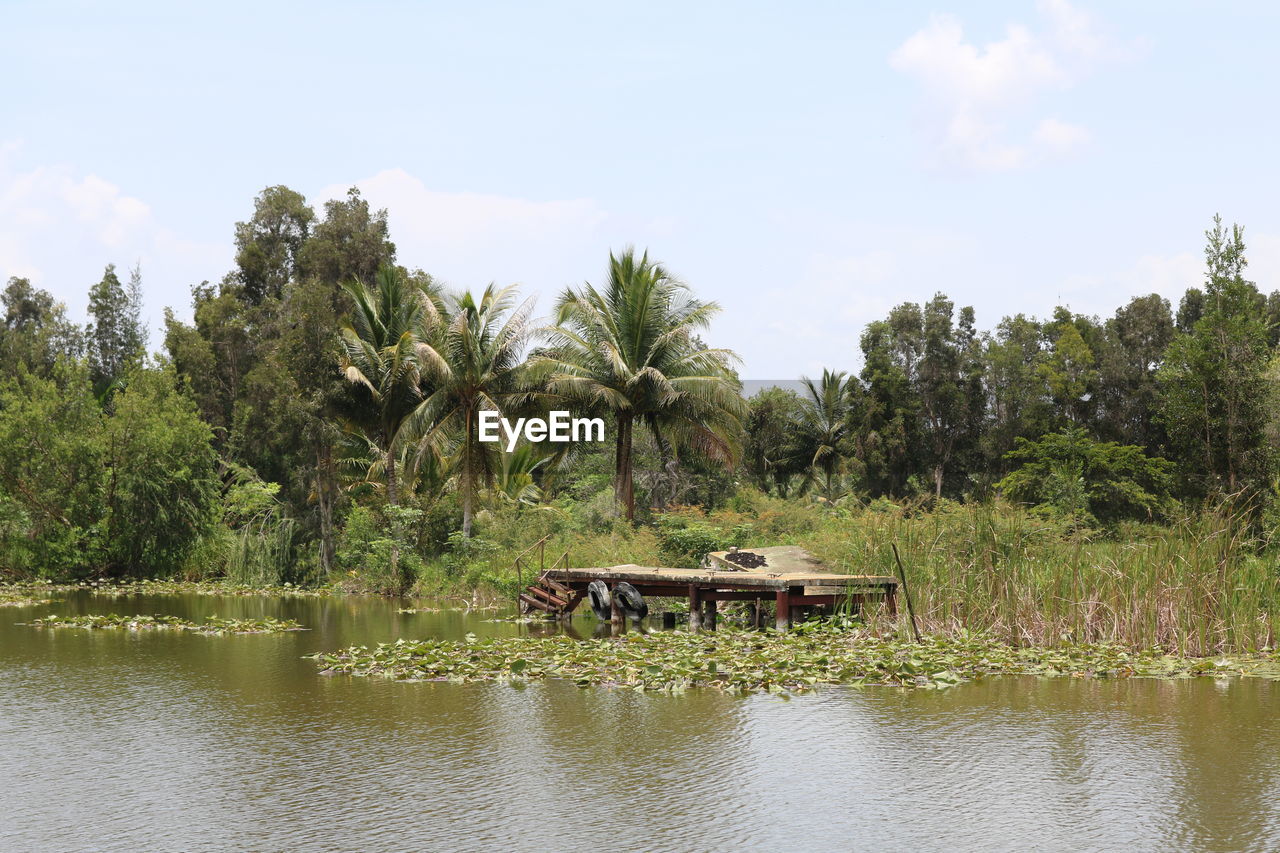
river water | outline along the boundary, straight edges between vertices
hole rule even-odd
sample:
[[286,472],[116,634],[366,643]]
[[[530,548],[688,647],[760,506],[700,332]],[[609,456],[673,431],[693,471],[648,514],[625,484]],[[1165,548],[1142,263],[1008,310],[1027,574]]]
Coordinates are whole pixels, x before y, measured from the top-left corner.
[[[0,850],[13,850],[547,850],[553,851],[1082,850],[1280,850],[1280,684],[1259,680],[1103,680],[994,678],[941,691],[831,688],[787,701],[769,696],[734,698],[704,690],[667,697],[548,681],[527,686],[427,684],[319,675],[304,653],[393,639],[515,633],[529,628],[487,621],[492,613],[397,613],[397,603],[369,598],[229,598],[197,595],[104,597],[78,593],[39,608],[0,608]],[[34,629],[14,624],[45,613],[168,613],[199,621],[211,615],[294,618],[313,630],[280,635],[204,636],[187,633]]]

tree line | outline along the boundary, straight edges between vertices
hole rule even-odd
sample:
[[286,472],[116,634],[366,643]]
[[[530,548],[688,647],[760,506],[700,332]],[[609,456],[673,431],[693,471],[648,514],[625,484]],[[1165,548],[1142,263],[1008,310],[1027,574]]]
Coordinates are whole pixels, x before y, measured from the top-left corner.
[[[390,588],[407,585],[421,555],[469,548],[478,514],[558,502],[598,508],[607,492],[610,514],[632,522],[673,504],[716,505],[745,481],[782,498],[816,497],[833,505],[882,498],[987,499],[995,495],[1064,508],[1092,521],[1165,517],[1175,503],[1227,496],[1263,504],[1272,492],[1274,434],[1269,402],[1280,301],[1246,280],[1243,231],[1217,220],[1207,233],[1205,282],[1187,291],[1176,311],[1159,295],[1137,297],[1105,321],[1058,308],[1047,321],[1016,315],[981,333],[973,313],[939,294],[925,304],[901,304],[861,335],[862,369],[855,375],[833,370],[803,381],[803,393],[773,389],[744,400],[733,353],[703,343],[717,310],[645,253],[628,249],[609,256],[603,279],[564,289],[545,320],[510,286],[463,292],[398,263],[385,210],[373,210],[355,188],[317,213],[298,192],[277,185],[258,194],[250,218],[234,225],[235,267],[217,282],[194,286],[190,324],[166,310],[163,349],[149,358],[141,313],[142,271],[135,267],[123,282],[112,265],[90,291],[88,324],[71,323],[63,306],[25,279],[11,279],[2,296],[0,426],[5,458],[0,479],[0,570],[11,574],[170,573],[203,559],[273,579],[322,579],[369,558],[376,544],[387,555]],[[563,408],[608,419],[609,447],[522,444],[511,452],[477,437],[479,410],[520,418]]]
[[[1280,291],[1265,295],[1247,278],[1243,229],[1216,219],[1206,234],[1204,284],[1188,288],[1176,309],[1157,293],[1133,298],[1105,320],[1059,307],[1044,321],[1020,314],[1002,319],[993,331],[978,332],[972,308],[959,308],[941,292],[924,304],[904,303],[865,329],[860,340],[863,368],[855,375],[832,371],[804,382],[802,394],[776,388],[754,397],[748,417],[745,468],[759,487],[783,497],[806,489],[830,500],[858,497],[984,499],[998,493],[1037,497],[1060,491],[1068,504],[1099,502],[1112,507],[1102,515],[1158,518],[1170,508],[1170,497],[1195,503],[1224,497],[1262,507],[1274,491],[1276,432],[1272,391],[1280,323]],[[1088,498],[1098,488],[1130,493]],[[1009,476],[1031,464],[1037,475]]]

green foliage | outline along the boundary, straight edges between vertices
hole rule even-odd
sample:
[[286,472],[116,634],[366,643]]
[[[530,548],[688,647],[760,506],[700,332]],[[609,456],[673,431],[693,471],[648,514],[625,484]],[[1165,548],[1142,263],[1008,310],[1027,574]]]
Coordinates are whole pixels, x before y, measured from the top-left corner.
[[747,522],[729,526],[709,524],[685,513],[668,513],[658,517],[656,524],[660,553],[664,560],[663,564],[678,567],[696,568],[702,565],[710,552],[724,550],[733,546],[743,546],[749,544],[753,531],[753,526]]
[[52,379],[21,372],[0,382],[0,567],[7,573],[21,576],[54,577],[81,576],[102,567],[107,510],[103,474],[109,451],[103,440],[103,415],[93,395],[86,369],[78,363],[59,364]]
[[114,264],[108,264],[101,281],[90,289],[88,311],[93,320],[86,329],[91,374],[95,389],[101,394],[114,383],[122,380],[129,369],[137,365],[144,354],[146,342],[145,329],[141,320],[141,285],[140,270],[134,268],[129,289],[125,289],[116,274]]
[[1217,216],[1213,230],[1208,231],[1206,289],[1197,316],[1188,333],[1176,337],[1169,346],[1158,375],[1162,398],[1159,419],[1166,429],[1184,481],[1192,495],[1232,495],[1253,499],[1265,490],[1273,472],[1274,458],[1265,438],[1272,392],[1265,376],[1270,358],[1265,316],[1259,309],[1261,297],[1254,285],[1243,278],[1245,266],[1243,231],[1238,225],[1226,230]]
[[129,386],[115,397],[113,414],[105,415],[96,404],[85,370],[68,368],[54,381],[24,375],[6,383],[0,393],[0,468],[0,540],[6,567],[11,571],[49,576],[77,576],[91,572],[141,576],[177,572],[198,540],[212,528],[217,505],[218,485],[209,429],[199,418],[189,400],[176,393],[171,372],[141,369],[130,376]]
[[44,290],[34,288],[28,279],[12,277],[0,297],[3,315],[0,331],[0,367],[6,375],[14,375],[22,370],[47,378],[52,376],[58,364],[76,359],[83,354],[84,341],[82,331],[67,319],[65,306],[56,302],[51,294]]
[[[534,305],[528,300],[517,305],[515,287],[499,288],[489,285],[477,300],[469,291],[454,300],[447,313],[436,315],[436,323],[418,341],[422,370],[421,392],[425,397],[411,424],[420,443],[419,455],[439,460],[447,455],[450,444],[463,508],[462,534],[470,536],[476,495],[481,487],[502,478],[512,499],[531,496],[532,479],[520,484],[520,472],[510,471],[510,453],[504,461],[497,443],[480,442],[478,428],[480,412],[486,410],[505,415],[528,403],[533,395],[526,382],[524,356],[531,329],[528,322]],[[532,461],[526,456],[525,473],[530,473]]]
[[836,500],[847,490],[844,475],[845,461],[849,455],[849,426],[854,413],[853,404],[854,384],[846,379],[846,373],[824,370],[821,380],[816,383],[807,377],[801,378],[806,392],[800,398],[800,407],[794,433],[799,453],[806,461],[806,486],[815,487],[826,500]]
[[1140,447],[1093,440],[1082,428],[1071,428],[1058,433],[1049,434],[1034,442],[1019,438],[1015,449],[1006,457],[1019,466],[997,485],[1011,499],[1035,505],[1050,506],[1070,517],[1089,523],[1111,524],[1125,519],[1147,521],[1167,519],[1175,507],[1170,494],[1173,484],[1173,465],[1165,459],[1147,457]]
[[280,297],[288,283],[294,279],[299,267],[299,256],[307,240],[315,215],[302,195],[282,185],[265,188],[255,199],[254,213],[250,221],[235,223],[236,260],[241,285],[248,300],[256,304],[266,297]]
[[225,634],[259,634],[306,630],[295,620],[281,620],[269,617],[258,619],[210,617],[203,622],[199,623],[168,615],[153,615],[92,614],[88,615],[55,615],[31,620],[28,625],[41,628],[76,628],[92,630],[110,629],[136,631],[163,630],[189,631],[208,635]]
[[614,489],[619,508],[628,520],[635,518],[634,461],[635,427],[648,427],[658,447],[664,469],[677,464],[680,450],[694,451],[705,457],[726,463],[736,459],[740,444],[741,418],[747,413],[739,383],[730,366],[735,357],[730,351],[705,348],[695,334],[708,326],[720,307],[695,299],[689,289],[661,265],[629,248],[619,255],[610,254],[607,284],[601,289],[588,284],[579,289],[566,289],[556,304],[556,325],[546,331],[551,345],[531,360],[534,375],[545,382],[547,390],[581,407],[585,413],[613,416],[615,444]]
[[208,426],[200,420],[191,401],[176,391],[171,371],[145,370],[132,373],[127,388],[115,397],[115,414],[107,419],[103,439],[107,448],[105,541],[106,561],[113,574],[170,575],[180,567],[195,542],[212,528],[218,506],[219,485],[216,473],[217,460]]
[[[357,505],[347,516],[336,554],[336,568],[351,579],[357,580],[360,587],[369,591],[390,594],[400,594],[406,587],[406,578],[415,579],[424,571],[425,563],[409,543],[397,537],[393,530],[391,521],[370,508]],[[402,515],[397,521],[406,521]]]
[[791,490],[793,482],[805,471],[812,456],[801,445],[797,428],[801,419],[802,402],[794,391],[778,388],[769,388],[757,394],[748,401],[748,411],[744,426],[746,437],[743,456],[743,467],[758,488],[785,498]]

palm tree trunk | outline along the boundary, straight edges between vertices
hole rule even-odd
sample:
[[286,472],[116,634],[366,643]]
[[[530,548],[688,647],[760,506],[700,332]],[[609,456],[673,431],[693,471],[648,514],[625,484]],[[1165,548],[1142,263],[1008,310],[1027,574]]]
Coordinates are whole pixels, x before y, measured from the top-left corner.
[[617,420],[616,453],[615,458],[615,499],[628,521],[634,521],[635,505],[633,487],[632,438],[633,415],[630,411],[618,413]]
[[[393,513],[391,521],[392,539],[390,556],[391,560],[391,575],[400,588],[396,591],[403,591],[407,586],[406,579],[399,576],[399,547],[400,533],[398,516]],[[398,502],[398,476],[396,470],[394,451],[389,448],[386,455],[387,496],[389,506],[396,507]]]
[[464,538],[469,539],[471,535],[473,519],[473,499],[474,485],[472,477],[473,425],[470,408],[464,411],[464,425],[463,468],[461,485],[463,502],[463,519],[462,530]]
[[657,479],[651,498],[651,506],[656,509],[664,509],[675,497],[678,462],[674,457],[672,447],[663,434],[656,417],[651,416],[648,421],[658,450],[660,462],[660,475]]

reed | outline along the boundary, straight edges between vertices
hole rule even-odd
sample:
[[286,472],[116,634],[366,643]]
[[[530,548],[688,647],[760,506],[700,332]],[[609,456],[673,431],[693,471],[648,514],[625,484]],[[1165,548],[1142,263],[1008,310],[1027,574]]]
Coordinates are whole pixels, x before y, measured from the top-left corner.
[[822,558],[843,569],[859,573],[894,574],[891,543],[896,543],[903,557],[922,625],[930,632],[948,635],[967,629],[985,632],[1015,645],[1052,646],[1069,643],[1117,642],[1133,649],[1156,647],[1192,657],[1274,648],[1280,603],[1280,580],[1271,557],[1252,536],[1245,518],[1224,510],[1187,517],[1168,527],[1134,526],[1105,534],[1071,531],[1007,505],[948,506],[930,513],[901,508],[892,511],[860,512],[847,519],[831,519],[796,539]]

